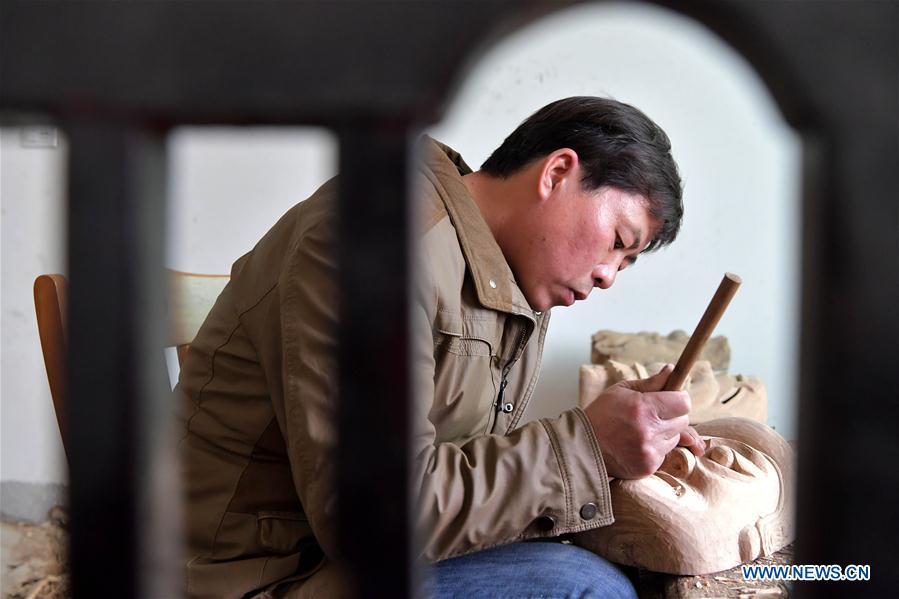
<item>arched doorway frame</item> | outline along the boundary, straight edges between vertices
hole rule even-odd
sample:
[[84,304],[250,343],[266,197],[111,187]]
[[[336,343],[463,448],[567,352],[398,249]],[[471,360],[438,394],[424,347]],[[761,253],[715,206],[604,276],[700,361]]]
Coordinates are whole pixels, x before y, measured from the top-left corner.
[[[407,245],[395,226],[403,222],[408,131],[438,116],[450,85],[475,48],[522,22],[573,3],[492,1],[448,3],[222,3],[213,9],[194,3],[34,3],[4,0],[0,25],[0,103],[7,123],[29,122],[34,110],[57,117],[72,139],[69,250],[72,276],[71,393],[80,409],[71,416],[73,451],[71,458],[75,595],[130,595],[145,587],[139,565],[144,558],[136,525],[161,430],[146,377],[133,373],[157,339],[148,323],[159,322],[156,269],[160,261],[164,132],[176,124],[324,124],[341,133],[341,168],[352,184],[345,186],[345,205],[360,218],[341,232],[356,245],[344,248],[343,258],[365,258],[341,278],[349,298],[362,291],[385,311],[377,326],[349,304],[345,328],[357,345],[340,356],[347,365],[379,347],[384,337],[404,328]],[[805,563],[871,563],[876,576],[869,585],[833,584],[828,591],[843,596],[896,588],[895,498],[899,493],[899,475],[894,468],[897,372],[897,139],[897,4],[885,2],[657,2],[711,28],[753,64],[804,143],[802,330],[800,421],[801,472],[798,561]],[[403,454],[408,394],[402,360],[373,362],[369,372],[380,391],[368,396],[375,409],[354,415],[372,431],[344,419],[345,436],[361,444],[344,448],[360,473],[372,465],[356,450],[376,441],[393,460],[379,480],[343,477],[368,505],[370,525],[354,530],[358,572],[366,588],[396,589],[395,597],[410,592],[407,558],[411,551],[405,494],[399,493],[407,468]],[[341,379],[344,398],[360,397],[348,371]],[[374,261],[389,273],[376,279],[362,269]],[[112,351],[104,360],[90,356],[98,343]],[[351,505],[343,512],[349,519],[359,508]],[[401,339],[394,355],[407,354]]]

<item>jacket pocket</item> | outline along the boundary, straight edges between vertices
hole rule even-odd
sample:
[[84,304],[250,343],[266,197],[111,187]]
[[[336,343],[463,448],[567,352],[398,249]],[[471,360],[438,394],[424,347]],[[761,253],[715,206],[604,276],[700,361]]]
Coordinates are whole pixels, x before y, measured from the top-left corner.
[[259,511],[257,516],[258,542],[261,547],[279,554],[288,554],[296,552],[302,541],[312,536],[312,532],[306,515],[301,512],[275,511]]
[[435,348],[454,354],[464,356],[491,356],[496,343],[495,335],[497,327],[495,319],[463,318],[458,314],[440,309],[435,320]]
[[493,356],[499,346],[496,338],[497,322],[495,318],[463,318],[457,313],[439,311],[434,325],[435,347],[435,370],[434,377],[435,393],[429,416],[437,427],[437,442],[449,441],[461,444],[466,440],[483,433],[490,426],[496,391],[495,383],[497,362]]

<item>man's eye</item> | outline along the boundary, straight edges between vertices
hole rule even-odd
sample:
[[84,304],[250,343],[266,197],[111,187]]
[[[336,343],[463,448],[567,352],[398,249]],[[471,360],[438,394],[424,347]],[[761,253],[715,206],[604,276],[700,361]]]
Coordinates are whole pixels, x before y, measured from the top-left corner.
[[624,249],[624,245],[620,237],[621,236],[616,236],[615,242],[614,245],[614,249]]

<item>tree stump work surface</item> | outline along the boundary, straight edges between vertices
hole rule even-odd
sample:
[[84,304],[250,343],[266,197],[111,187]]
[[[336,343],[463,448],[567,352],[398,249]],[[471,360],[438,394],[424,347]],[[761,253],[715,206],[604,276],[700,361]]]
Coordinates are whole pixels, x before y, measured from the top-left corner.
[[[703,576],[678,576],[639,570],[636,585],[640,599],[684,599],[735,598],[744,599],[790,597],[792,582],[776,580],[745,580],[740,566],[728,570]],[[759,565],[789,565],[793,563],[793,545],[791,544],[770,556],[760,558],[751,563]]]

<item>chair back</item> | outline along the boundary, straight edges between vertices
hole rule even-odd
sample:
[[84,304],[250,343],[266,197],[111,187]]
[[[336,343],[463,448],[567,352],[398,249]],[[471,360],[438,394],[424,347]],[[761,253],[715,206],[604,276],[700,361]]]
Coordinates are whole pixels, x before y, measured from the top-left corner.
[[33,288],[39,336],[53,404],[64,447],[67,447],[67,439],[64,403],[66,382],[67,313],[67,297],[68,283],[65,277],[59,274],[45,274],[37,277]]
[[169,288],[168,319],[168,346],[177,348],[179,364],[182,364],[189,347],[218,297],[231,278],[227,275],[210,275],[168,270]]
[[[66,278],[59,274],[45,274],[37,277],[34,284],[34,297],[39,336],[52,399],[64,447],[67,448],[66,407],[67,290],[69,285]],[[209,275],[168,270],[168,323],[167,344],[177,348],[179,367],[182,363],[191,343],[222,290],[231,278],[227,275]]]

